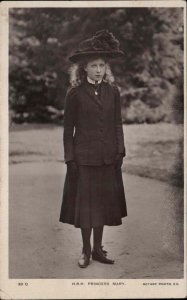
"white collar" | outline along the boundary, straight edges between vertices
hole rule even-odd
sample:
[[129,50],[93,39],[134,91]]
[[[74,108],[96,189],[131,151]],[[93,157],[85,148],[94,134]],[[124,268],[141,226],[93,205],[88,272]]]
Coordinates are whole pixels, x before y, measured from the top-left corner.
[[[95,81],[90,78],[87,76],[87,79],[89,83],[94,84],[95,84]],[[99,85],[102,81],[102,79],[98,81],[98,83]]]

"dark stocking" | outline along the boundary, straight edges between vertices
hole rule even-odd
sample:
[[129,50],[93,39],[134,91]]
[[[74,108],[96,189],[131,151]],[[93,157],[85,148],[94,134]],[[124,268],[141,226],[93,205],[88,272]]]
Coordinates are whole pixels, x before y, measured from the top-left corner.
[[94,250],[97,250],[101,248],[102,242],[103,230],[104,226],[100,226],[98,227],[94,227],[93,230],[94,236],[93,234],[94,240]]
[[90,256],[91,250],[90,238],[91,236],[92,228],[81,228],[82,239],[83,243],[83,249],[84,253],[88,256]]

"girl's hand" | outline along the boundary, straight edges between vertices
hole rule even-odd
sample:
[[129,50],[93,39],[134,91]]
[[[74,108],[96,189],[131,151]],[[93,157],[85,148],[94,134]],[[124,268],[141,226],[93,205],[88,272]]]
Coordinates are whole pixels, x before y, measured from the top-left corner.
[[67,172],[70,172],[68,173],[73,174],[77,172],[78,168],[78,167],[75,161],[73,160],[69,161],[67,163]]
[[118,170],[119,167],[120,169],[123,163],[123,154],[117,154],[115,161],[115,166]]

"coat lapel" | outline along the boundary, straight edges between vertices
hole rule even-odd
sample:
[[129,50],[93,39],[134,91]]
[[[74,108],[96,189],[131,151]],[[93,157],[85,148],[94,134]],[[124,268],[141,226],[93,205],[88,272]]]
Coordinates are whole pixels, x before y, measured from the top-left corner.
[[[90,98],[94,103],[95,101],[95,104],[102,106],[102,102],[101,101],[95,93],[94,88],[90,87],[91,86],[87,83],[84,84],[85,88],[85,92],[86,90],[87,96],[88,94]],[[102,92],[102,88],[101,86],[101,90]]]
[[100,100],[104,108],[106,105],[107,105],[109,97],[108,92],[107,84],[104,82],[102,82],[101,87],[100,96]]

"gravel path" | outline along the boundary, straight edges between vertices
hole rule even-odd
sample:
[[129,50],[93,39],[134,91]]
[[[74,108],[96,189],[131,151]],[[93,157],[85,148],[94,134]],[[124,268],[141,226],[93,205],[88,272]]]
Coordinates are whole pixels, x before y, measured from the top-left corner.
[[174,204],[183,197],[182,189],[173,187],[168,184],[155,180],[140,177],[123,173],[127,201],[128,217],[123,219],[123,225],[115,227],[105,227],[103,244],[109,255],[115,259],[115,265],[106,265],[93,261],[87,269],[81,269],[76,265],[81,249],[81,243],[80,230],[68,224],[63,224],[58,221],[59,217],[65,172],[65,164],[55,162],[37,163],[22,163],[10,165],[10,197],[9,201],[10,209],[9,215],[10,219],[10,269],[10,278],[111,278],[132,279],[155,278],[183,278],[182,243],[180,239],[183,225],[178,218],[178,209]]

